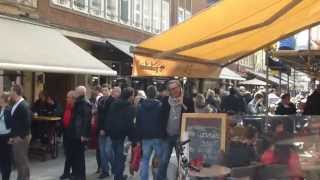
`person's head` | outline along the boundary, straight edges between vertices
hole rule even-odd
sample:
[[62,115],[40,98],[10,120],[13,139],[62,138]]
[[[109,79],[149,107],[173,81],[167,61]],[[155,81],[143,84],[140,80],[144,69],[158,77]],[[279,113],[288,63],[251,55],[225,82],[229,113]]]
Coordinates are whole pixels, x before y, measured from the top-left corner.
[[54,104],[55,102],[53,96],[49,95],[48,95],[46,99],[46,102],[49,104]]
[[280,134],[284,132],[284,125],[282,121],[276,121],[274,125],[274,130],[276,134]]
[[246,92],[246,88],[244,86],[240,86],[239,88],[239,92],[242,94],[245,94]]
[[218,88],[214,88],[214,91],[216,95],[220,95],[220,89]]
[[208,89],[206,96],[206,99],[211,98],[213,98],[215,95],[215,91],[211,89]]
[[167,88],[169,92],[170,96],[176,98],[181,97],[182,93],[182,86],[180,82],[181,81],[175,80],[170,80],[167,84]]
[[84,86],[78,86],[75,90],[75,95],[78,99],[78,97],[86,96],[86,87]]
[[256,128],[252,126],[248,126],[250,127],[247,127],[245,134],[245,136],[246,140],[250,143],[252,143],[256,142],[258,134],[258,132]]
[[290,94],[288,93],[283,94],[281,96],[281,100],[283,104],[288,105],[290,102]]
[[0,106],[3,107],[7,106],[9,103],[10,93],[8,92],[3,92],[0,97]]
[[44,91],[41,91],[39,94],[39,100],[43,102],[47,101],[46,100],[46,95]]
[[197,94],[197,96],[195,98],[195,106],[199,108],[203,108],[206,104],[206,102],[205,98],[203,94]]
[[146,91],[146,95],[148,99],[155,99],[157,97],[158,93],[156,86],[152,85],[148,86]]
[[255,93],[254,97],[256,101],[259,100],[263,99],[264,96],[263,95],[261,92],[256,92],[258,93]]
[[22,99],[23,93],[23,89],[21,85],[15,84],[13,85],[12,86],[10,91],[10,95],[11,99],[15,102],[19,100],[21,97]]
[[67,93],[66,102],[68,104],[73,104],[76,97],[75,93],[76,92],[72,90]]
[[164,97],[168,95],[167,89],[166,89],[165,85],[160,85],[158,89],[158,92],[160,97]]
[[101,91],[104,97],[105,96],[110,96],[111,92],[110,91],[110,86],[107,84],[103,84],[101,90]]
[[101,92],[101,86],[97,85],[98,86],[94,86],[92,89],[92,96],[94,97],[98,96]]
[[233,87],[229,87],[229,91],[230,95],[237,95],[238,94],[237,89]]
[[122,100],[126,100],[132,103],[133,103],[134,99],[134,89],[130,87],[126,88],[124,88],[121,93],[121,98]]
[[121,88],[118,86],[116,86],[112,88],[111,92],[111,96],[116,99],[118,99],[121,95]]

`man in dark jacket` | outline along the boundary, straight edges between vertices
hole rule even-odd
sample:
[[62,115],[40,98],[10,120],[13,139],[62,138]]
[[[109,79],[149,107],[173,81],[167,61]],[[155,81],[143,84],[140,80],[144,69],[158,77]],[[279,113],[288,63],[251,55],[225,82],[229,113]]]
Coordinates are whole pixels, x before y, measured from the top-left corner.
[[315,90],[307,99],[306,106],[305,104],[304,114],[307,115],[320,115],[320,84],[318,84],[316,89]]
[[143,153],[140,174],[141,180],[149,180],[149,170],[150,158],[154,150],[155,152],[155,156],[159,158],[161,157],[161,138],[164,138],[165,130],[161,128],[161,113],[162,103],[156,99],[158,92],[155,86],[152,85],[147,88],[146,94],[148,98],[139,102],[137,109],[136,124],[136,129],[137,135],[139,140],[142,140],[142,149]]
[[123,174],[125,167],[125,160],[126,158],[124,154],[124,141],[126,137],[132,138],[134,129],[135,109],[133,105],[134,97],[134,88],[126,88],[122,91],[120,99],[112,103],[106,118],[106,124],[108,124],[106,132],[110,135],[112,142],[112,147],[114,154],[114,178],[116,180],[124,180],[127,178]]
[[86,98],[86,88],[83,86],[78,86],[75,91],[76,101],[75,99],[73,114],[72,119],[69,126],[66,130],[66,134],[71,140],[72,145],[70,145],[72,154],[73,155],[71,164],[73,173],[76,180],[86,180],[85,159],[85,144],[90,136],[91,120],[92,115],[91,112],[91,106],[90,102]]
[[30,135],[31,125],[31,112],[29,104],[26,102],[22,96],[24,91],[20,85],[13,85],[11,89],[11,99],[14,103],[11,112],[11,118],[12,122],[11,127],[11,137],[8,143],[12,144],[12,148],[14,159],[18,174],[17,180],[30,180],[30,170],[29,166],[28,153],[29,143],[31,139],[31,133]]
[[166,133],[166,137],[163,139],[162,146],[163,150],[162,155],[160,162],[159,173],[159,179],[167,179],[167,170],[173,149],[179,139],[182,115],[184,113],[194,113],[194,105],[193,100],[188,98],[184,96],[181,83],[177,80],[172,80],[168,82],[167,86],[170,96],[163,98],[162,103],[162,124],[160,128],[164,129]]
[[106,117],[111,105],[115,100],[119,98],[121,91],[121,89],[116,87],[112,89],[111,93],[108,85],[103,85],[102,89],[102,93],[104,95],[99,99],[98,104],[98,120],[97,129],[99,133],[99,146],[100,152],[99,150],[101,161],[101,171],[102,171],[99,177],[101,179],[105,178],[109,176],[109,164],[112,165],[113,160],[112,162],[113,155],[111,139],[107,130],[107,128],[108,124],[106,124],[107,118],[108,117]]
[[221,106],[222,112],[225,112],[233,114],[246,113],[246,109],[247,105],[244,100],[240,95],[236,88],[232,87],[229,89],[230,93],[229,95],[222,98],[222,101]]

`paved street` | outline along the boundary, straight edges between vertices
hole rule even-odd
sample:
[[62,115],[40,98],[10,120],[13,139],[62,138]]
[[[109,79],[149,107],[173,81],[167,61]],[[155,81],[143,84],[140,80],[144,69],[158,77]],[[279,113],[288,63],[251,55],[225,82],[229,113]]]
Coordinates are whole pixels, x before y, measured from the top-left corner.
[[[64,164],[64,159],[62,151],[60,151],[60,157],[54,160],[50,160],[43,162],[36,160],[31,160],[31,180],[58,180],[60,175],[61,175],[63,170]],[[95,174],[97,166],[96,167],[95,151],[89,150],[88,152],[87,150],[86,160],[87,180],[93,180],[98,179],[96,174]],[[174,172],[173,170],[175,169],[173,164],[171,164],[169,169],[169,173],[171,177],[170,180],[175,180],[174,176]],[[138,180],[139,178],[137,173],[135,176],[129,176],[128,180]],[[14,171],[11,177],[11,179],[16,179],[16,171]],[[114,178],[109,178],[105,180],[110,180]],[[126,171],[128,171],[128,168],[126,168]],[[128,167],[128,163],[127,166],[125,167]],[[128,174],[130,173],[125,173]]]

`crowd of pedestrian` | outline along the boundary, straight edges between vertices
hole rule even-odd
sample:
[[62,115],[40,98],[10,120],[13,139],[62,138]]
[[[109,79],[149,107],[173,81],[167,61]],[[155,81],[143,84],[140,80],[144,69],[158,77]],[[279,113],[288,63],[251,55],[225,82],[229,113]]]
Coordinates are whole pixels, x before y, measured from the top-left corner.
[[149,173],[149,166],[151,159],[158,162],[157,172],[154,178],[159,180],[163,179],[167,179],[167,171],[172,152],[179,139],[181,118],[183,113],[188,112],[195,112],[195,108],[200,112],[214,112],[207,103],[206,98],[202,95],[198,95],[195,105],[192,98],[184,97],[183,88],[180,82],[176,80],[172,80],[167,83],[167,88],[160,93],[155,85],[148,86],[146,91],[138,90],[129,87],[121,89],[119,86],[111,87],[105,84],[101,87],[95,87],[91,102],[86,99],[86,91],[85,87],[81,86],[74,91],[70,91],[67,95],[67,103],[65,109],[63,118],[65,155],[66,157],[64,171],[60,179],[72,179],[81,180],[85,179],[85,161],[84,154],[85,146],[90,136],[90,126],[96,124],[96,137],[98,141],[97,150],[97,158],[99,178],[103,179],[113,175],[115,180],[123,180],[128,177],[124,173],[125,169],[126,157],[125,153],[127,141],[131,142],[132,146],[141,146],[142,154],[140,169],[140,176],[142,180],[148,180],[150,176]]
[[[287,93],[278,96],[272,88],[268,94],[264,88],[251,93],[244,88],[230,87],[228,91],[217,89],[208,89],[205,94],[198,93],[191,97],[185,97],[182,84],[177,80],[171,80],[167,82],[166,87],[159,90],[153,85],[148,86],[145,91],[141,90],[136,90],[130,87],[122,88],[117,86],[111,87],[106,84],[95,87],[91,90],[91,98],[87,98],[87,88],[81,85],[67,93],[66,102],[62,115],[63,139],[65,154],[65,164],[61,179],[86,180],[85,150],[89,140],[96,138],[97,142],[96,150],[99,178],[103,179],[113,175],[115,180],[124,180],[128,177],[124,173],[125,169],[127,142],[131,142],[132,146],[141,147],[142,153],[140,168],[140,180],[149,180],[150,161],[155,162],[157,171],[154,175],[155,180],[167,180],[167,170],[173,150],[179,140],[182,113],[211,113],[220,112],[232,114],[258,114],[265,113],[268,108],[272,108],[271,103],[275,104],[274,113],[280,115],[290,115],[298,113],[312,115],[319,115],[320,84],[309,97],[299,95],[293,98]],[[28,162],[28,148],[31,138],[31,121],[32,115],[31,110],[39,114],[46,113],[50,106],[53,114],[57,108],[53,99],[40,93],[39,101],[31,108],[22,96],[23,91],[20,85],[13,85],[10,93],[3,93],[0,97],[0,104],[1,108],[0,115],[0,167],[3,180],[9,180],[12,165],[11,154],[18,173],[18,180],[30,180],[30,172]],[[258,159],[257,156],[253,156],[253,146],[257,131],[253,129],[248,129],[241,143],[235,141],[226,156],[226,162],[231,166],[237,166]],[[263,159],[272,156],[273,144]],[[232,157],[243,151],[243,156]],[[307,100],[302,104],[303,98]],[[91,133],[94,127],[95,133]],[[48,107],[44,110],[43,106]]]

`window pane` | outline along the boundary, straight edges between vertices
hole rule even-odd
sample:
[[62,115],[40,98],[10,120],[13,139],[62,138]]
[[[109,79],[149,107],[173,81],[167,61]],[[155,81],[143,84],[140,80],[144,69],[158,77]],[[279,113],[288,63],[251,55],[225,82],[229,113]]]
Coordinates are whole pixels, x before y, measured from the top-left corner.
[[73,0],[73,9],[83,12],[88,12],[88,0]]
[[178,19],[178,23],[180,23],[184,21],[185,19],[185,13],[184,15],[185,7],[185,0],[179,0],[178,11],[177,17]]
[[191,17],[192,15],[192,0],[186,0],[185,16],[185,19],[187,19]]
[[106,14],[108,19],[116,21],[118,20],[118,1],[116,0],[107,0],[106,3],[107,1],[107,5]]
[[153,24],[153,32],[156,33],[160,33],[161,23],[161,0],[153,0],[153,22],[152,20]]
[[144,30],[149,31],[153,30],[152,29],[151,27],[152,25],[151,17],[152,15],[152,1],[150,0],[144,0],[143,13],[143,20]]
[[162,31],[168,30],[170,26],[170,0],[163,0],[162,3]]
[[120,0],[120,11],[121,13],[120,18],[121,22],[126,24],[130,23],[131,16],[129,15],[131,15],[130,0]]
[[104,0],[91,0],[90,3],[90,12],[91,14],[96,16],[103,17],[104,15]]
[[57,5],[70,8],[71,6],[71,0],[52,0],[52,3]]
[[142,0],[134,0],[133,10],[134,12],[133,11],[134,16],[133,14],[134,26],[135,26],[139,28],[141,27],[142,21]]

